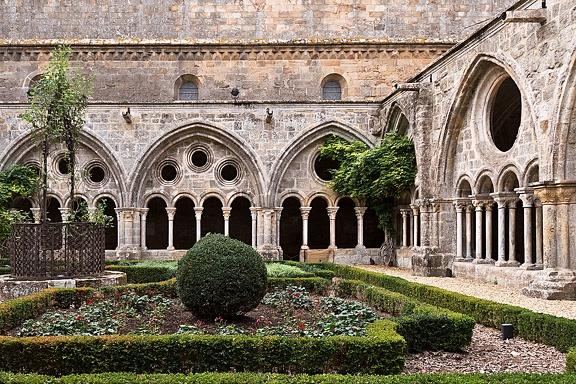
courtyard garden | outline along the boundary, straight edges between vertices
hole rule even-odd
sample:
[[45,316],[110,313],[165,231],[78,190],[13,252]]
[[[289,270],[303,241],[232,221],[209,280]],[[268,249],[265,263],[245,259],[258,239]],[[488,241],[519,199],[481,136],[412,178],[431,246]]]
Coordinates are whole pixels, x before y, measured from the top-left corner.
[[[576,342],[576,322],[454,293],[381,274],[335,264],[257,261],[250,272],[237,267],[250,283],[263,277],[263,292],[243,292],[243,300],[236,302],[226,295],[238,294],[241,278],[233,279],[225,272],[232,269],[210,267],[196,271],[208,285],[196,285],[183,279],[186,268],[211,265],[215,260],[202,260],[191,251],[181,262],[112,262],[107,268],[128,271],[129,285],[119,287],[54,289],[0,303],[0,370],[0,382],[99,382],[290,383],[489,383],[573,383],[573,374],[488,373],[501,371],[490,368],[492,353],[497,360],[497,347],[485,351],[486,373],[460,374],[415,374],[427,365],[432,373],[438,361],[448,368],[452,359],[456,367],[469,354],[480,360],[470,344],[480,331],[498,338],[496,329],[503,323],[515,323],[516,338],[512,342],[536,342],[554,347],[565,360],[566,372],[574,372],[574,353],[567,353]],[[236,250],[219,262],[227,263],[241,251]],[[183,290],[190,286],[194,286],[189,298]],[[220,271],[209,277],[207,270]]]

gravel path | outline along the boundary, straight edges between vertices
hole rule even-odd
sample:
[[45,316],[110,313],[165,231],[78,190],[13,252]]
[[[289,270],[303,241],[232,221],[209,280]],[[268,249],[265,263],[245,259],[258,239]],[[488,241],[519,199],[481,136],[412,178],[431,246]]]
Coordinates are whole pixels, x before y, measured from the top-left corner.
[[[428,351],[421,353],[408,355],[405,365],[404,374],[425,373],[498,373],[513,372],[536,373],[565,373],[565,354],[559,352],[554,348],[542,344],[530,342],[517,337],[509,340],[503,340],[500,331],[476,324],[473,335],[472,343],[462,351],[457,353],[438,351]],[[468,279],[412,276],[409,270],[370,265],[358,265],[356,267],[403,278],[407,280],[441,288],[460,293],[502,303],[524,307],[534,311],[569,318],[576,319],[576,301],[552,301],[525,297],[517,290],[492,284],[476,282]]]
[[428,277],[412,276],[410,270],[374,265],[356,265],[355,267],[382,273],[393,276],[400,277],[406,280],[445,289],[467,295],[485,299],[501,303],[523,307],[533,311],[572,319],[576,319],[576,301],[547,300],[527,297],[521,294],[519,289],[512,288],[460,278],[432,277]]

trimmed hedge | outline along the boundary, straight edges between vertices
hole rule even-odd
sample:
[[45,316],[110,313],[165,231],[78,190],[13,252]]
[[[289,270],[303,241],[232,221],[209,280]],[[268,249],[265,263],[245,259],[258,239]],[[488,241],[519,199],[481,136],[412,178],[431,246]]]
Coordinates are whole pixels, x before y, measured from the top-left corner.
[[140,266],[136,264],[132,266],[118,265],[107,265],[104,269],[109,270],[123,272],[126,274],[128,283],[134,284],[156,282],[164,281],[175,277],[175,271],[173,268],[161,266]]
[[72,305],[78,305],[82,303],[87,299],[93,296],[94,292],[93,288],[64,288],[60,289],[46,289],[40,292],[19,298],[8,300],[0,303],[0,332],[4,332],[22,324],[26,320],[39,316],[51,307],[68,308]]
[[367,384],[478,384],[498,383],[503,384],[515,384],[519,383],[530,384],[569,384],[574,382],[574,376],[569,374],[523,374],[516,373],[494,374],[428,374],[381,376],[333,375],[293,375],[262,373],[203,373],[184,375],[186,374],[151,374],[113,373],[73,375],[58,377],[34,374],[16,374],[0,372],[0,382],[15,384],[43,384],[49,382],[55,384],[75,384],[79,383],[90,384],[128,383],[169,384],[179,383],[192,384],[211,384],[215,383],[228,384],[352,384],[360,383]]
[[457,351],[471,343],[473,330],[476,323],[475,319],[463,314],[440,308],[417,301],[401,294],[389,291],[379,287],[368,285],[360,281],[341,280],[336,283],[336,291],[338,295],[353,296],[381,311],[389,313],[394,316],[399,316],[391,320],[399,324],[396,331],[405,338],[410,351],[435,350]]
[[568,319],[545,314],[536,313],[527,309],[477,298],[422,284],[410,282],[400,278],[347,266],[327,263],[318,263],[322,268],[331,269],[340,277],[352,280],[358,280],[402,294],[425,303],[448,309],[471,316],[479,323],[498,329],[503,324],[509,323],[514,325],[515,331],[519,336],[527,340],[541,342],[547,345],[555,347],[559,352],[567,352],[569,348],[576,345],[576,320]]
[[272,291],[276,289],[284,289],[290,285],[299,285],[305,288],[310,292],[315,292],[321,294],[326,294],[328,290],[332,285],[332,281],[323,278],[317,277],[310,277],[308,278],[268,278],[268,286],[267,290]]
[[167,297],[173,298],[177,297],[176,290],[176,280],[177,279],[173,278],[168,280],[159,282],[146,283],[138,284],[130,284],[122,286],[115,286],[101,287],[100,290],[103,294],[112,295],[124,291],[133,291],[139,295],[143,295],[153,291],[156,293],[162,294]]
[[394,331],[395,325],[392,321],[382,320],[369,325],[366,337],[293,338],[273,336],[268,337],[201,335],[121,336],[83,337],[0,337],[0,367],[4,370],[18,372],[33,372],[57,376],[75,373],[90,373],[131,371],[136,373],[159,372],[251,371],[289,373],[320,373],[325,372],[375,374],[394,374],[402,371],[405,358],[406,341]]

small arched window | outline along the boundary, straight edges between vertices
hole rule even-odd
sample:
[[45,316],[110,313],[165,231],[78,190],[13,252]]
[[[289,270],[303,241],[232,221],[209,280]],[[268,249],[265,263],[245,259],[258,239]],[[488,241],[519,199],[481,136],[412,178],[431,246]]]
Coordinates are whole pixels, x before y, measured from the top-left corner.
[[341,100],[342,98],[342,89],[339,83],[335,81],[329,81],[324,84],[323,89],[323,100]]
[[179,89],[179,100],[198,100],[199,96],[198,90],[198,86],[194,83],[190,81],[187,81],[182,83]]

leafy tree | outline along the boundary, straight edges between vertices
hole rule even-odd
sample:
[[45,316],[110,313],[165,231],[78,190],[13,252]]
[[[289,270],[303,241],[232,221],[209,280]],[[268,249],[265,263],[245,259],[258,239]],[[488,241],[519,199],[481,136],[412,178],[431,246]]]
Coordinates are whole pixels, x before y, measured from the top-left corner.
[[75,185],[75,155],[81,131],[85,123],[84,117],[91,88],[91,78],[81,74],[79,70],[71,70],[69,63],[71,49],[67,46],[61,45],[52,51],[52,57],[48,68],[34,89],[31,94],[29,107],[23,115],[23,119],[29,123],[33,135],[41,150],[41,156],[42,166],[40,171],[42,194],[41,202],[42,222],[46,222],[47,158],[51,144],[60,143],[64,145],[67,151],[67,159],[70,182],[70,205],[74,201]]
[[390,230],[392,225],[391,221],[394,199],[400,197],[402,193],[413,185],[417,173],[416,160],[413,143],[406,137],[393,130],[387,134],[376,148],[370,149],[364,143],[357,141],[350,142],[338,136],[330,136],[321,148],[319,153],[323,157],[338,161],[340,166],[332,171],[333,178],[329,185],[336,193],[357,198],[373,209],[379,217],[379,227]]
[[37,187],[38,177],[35,171],[29,168],[18,165],[14,165],[0,172],[0,255],[5,258],[8,253],[7,241],[11,232],[11,224],[18,222],[24,222],[32,219],[22,212],[12,209],[15,199],[19,197],[31,197],[36,191]]

